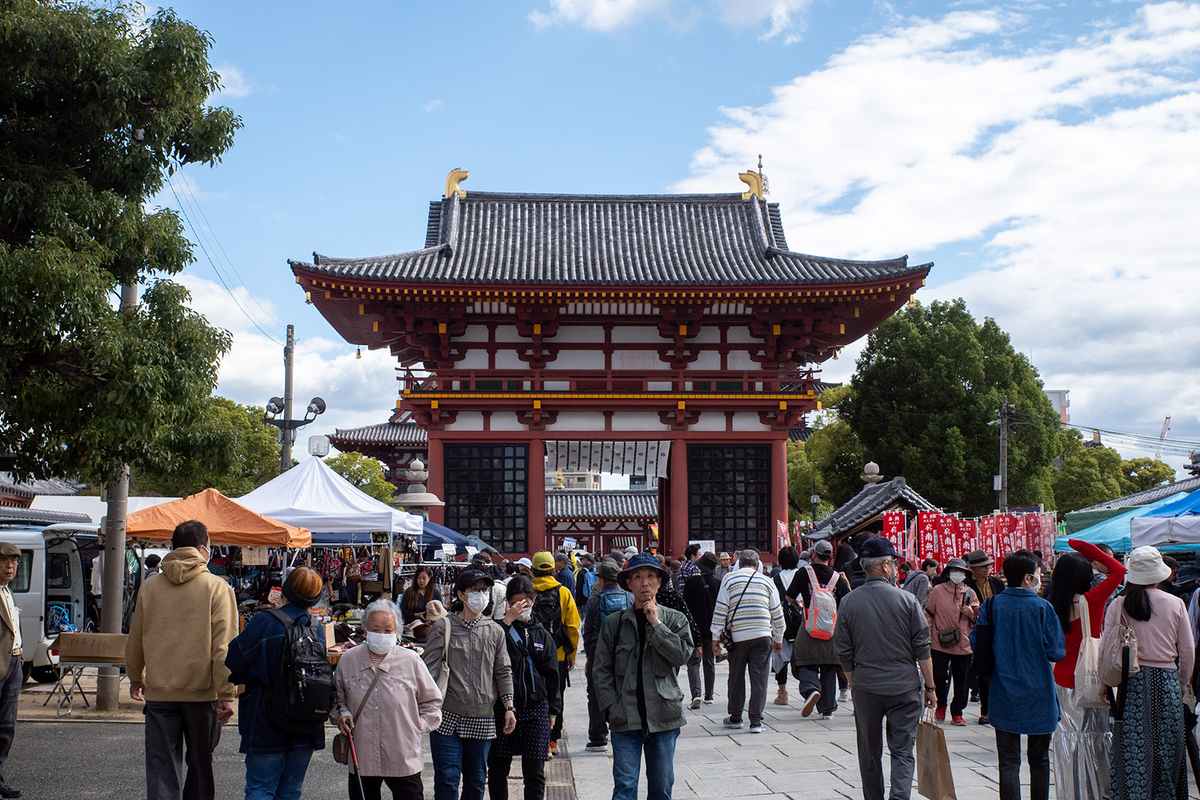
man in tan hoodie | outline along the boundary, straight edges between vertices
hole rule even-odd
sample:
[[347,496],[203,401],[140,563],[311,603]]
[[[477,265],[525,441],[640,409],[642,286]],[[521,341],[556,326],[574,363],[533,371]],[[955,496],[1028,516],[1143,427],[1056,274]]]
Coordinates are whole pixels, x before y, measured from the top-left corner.
[[[232,717],[235,693],[225,661],[229,643],[238,633],[236,602],[232,588],[206,569],[211,554],[207,529],[198,520],[180,523],[173,532],[171,553],[161,561],[161,573],[148,578],[141,588],[130,627],[126,650],[127,671],[133,700],[145,700],[145,729],[147,800],[214,800],[213,753],[219,740],[221,726]],[[183,780],[183,751],[186,744],[187,777]]]

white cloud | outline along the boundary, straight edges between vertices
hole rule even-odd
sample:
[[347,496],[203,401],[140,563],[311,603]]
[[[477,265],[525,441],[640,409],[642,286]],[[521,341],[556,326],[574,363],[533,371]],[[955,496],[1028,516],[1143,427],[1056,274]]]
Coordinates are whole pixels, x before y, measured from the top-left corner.
[[[534,10],[526,17],[540,30],[558,23],[578,24],[599,31],[609,31],[636,23],[653,14],[677,20],[694,20],[708,11],[713,12],[725,22],[740,27],[746,27],[768,22],[769,28],[762,38],[769,39],[792,27],[794,15],[808,6],[812,0],[709,0],[702,2],[694,0],[596,0],[549,0],[550,11]],[[788,36],[789,43],[799,39],[795,36]]]
[[[386,422],[396,401],[395,360],[387,351],[363,351],[361,360],[356,357],[356,349],[347,343],[297,330],[294,363],[294,412],[298,417],[314,395],[326,400],[328,411],[298,433],[294,455],[298,458],[307,457],[307,439],[309,435],[330,434],[336,429]],[[233,333],[233,346],[221,362],[217,393],[242,404],[264,406],[270,397],[283,395],[284,377],[282,334],[266,315],[279,316],[273,304],[263,297],[254,297],[243,287],[235,287],[236,303],[221,285],[187,272],[177,278],[192,294],[191,308],[203,314],[210,323]],[[238,307],[239,303],[250,311],[267,331],[280,338],[277,342],[258,331]]]
[[[783,212],[790,247],[805,252],[867,258],[941,250],[924,300],[964,296],[976,317],[994,316],[1020,351],[1030,353],[1049,387],[1071,389],[1075,422],[1156,434],[1165,414],[1174,414],[1173,437],[1200,439],[1200,399],[1191,389],[1200,379],[1200,349],[1195,343],[1194,297],[1200,286],[1200,192],[1200,81],[1200,5],[1167,3],[1135,9],[1126,21],[1102,27],[1079,39],[1019,47],[1026,18],[995,10],[958,11],[935,20],[905,20],[888,30],[862,38],[813,72],[775,88],[772,99],[761,107],[724,109],[725,120],[710,130],[710,144],[694,154],[690,177],[675,187],[682,191],[735,191],[736,173],[754,165],[760,152]],[[827,373],[849,375],[849,351]]]
[[425,112],[431,112],[435,110],[443,105],[443,101],[439,99],[433,99],[425,104],[423,108]]
[[236,67],[227,62],[216,69],[220,76],[221,88],[217,94],[237,98],[244,97],[250,94],[254,88],[253,84],[248,81],[240,68]]

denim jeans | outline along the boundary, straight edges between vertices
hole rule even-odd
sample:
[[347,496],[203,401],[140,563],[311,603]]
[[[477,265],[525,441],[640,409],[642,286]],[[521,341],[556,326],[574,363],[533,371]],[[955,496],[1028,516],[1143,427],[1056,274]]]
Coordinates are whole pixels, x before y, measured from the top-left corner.
[[614,781],[613,800],[637,800],[642,753],[645,755],[648,790],[647,800],[671,800],[674,777],[673,761],[679,730],[675,729],[646,735],[641,731],[626,732],[610,731],[610,737],[613,755],[613,771]]
[[821,696],[816,705],[816,711],[820,714],[832,714],[838,709],[837,692],[837,667],[832,665],[808,665],[798,668],[799,691],[805,696],[814,691],[819,691]]
[[307,769],[313,754],[312,749],[302,749],[286,753],[246,754],[245,759],[246,773],[245,800],[299,800]]
[[486,769],[491,740],[470,739],[443,735],[436,732],[430,733],[430,750],[435,773],[434,782],[434,800],[459,800],[460,778],[462,785],[461,800],[482,800],[486,784]]

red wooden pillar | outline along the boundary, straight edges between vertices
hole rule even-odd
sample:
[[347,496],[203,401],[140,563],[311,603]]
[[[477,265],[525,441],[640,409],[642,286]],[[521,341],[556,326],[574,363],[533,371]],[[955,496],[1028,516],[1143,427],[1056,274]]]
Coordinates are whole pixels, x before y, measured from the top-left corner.
[[529,442],[528,453],[527,486],[527,499],[528,547],[530,553],[547,548],[548,539],[546,525],[545,464],[545,451],[543,439],[535,439]]
[[667,528],[668,539],[659,539],[665,555],[679,557],[687,547],[689,536],[689,518],[687,454],[687,445],[683,440],[677,439],[672,442],[669,460],[669,493],[670,497],[669,510],[670,519]]
[[779,539],[777,531],[777,521],[781,521],[786,525],[788,521],[788,481],[787,470],[786,437],[772,442],[772,467],[771,471],[772,489],[772,516],[770,524],[771,528],[768,541],[770,542],[769,552],[777,554],[779,547]]
[[[437,435],[437,431],[430,430],[428,438],[427,468],[429,475],[426,483],[428,491],[444,501],[446,500],[445,492],[443,440]],[[431,506],[428,510],[430,521],[445,525],[445,509],[441,506]]]

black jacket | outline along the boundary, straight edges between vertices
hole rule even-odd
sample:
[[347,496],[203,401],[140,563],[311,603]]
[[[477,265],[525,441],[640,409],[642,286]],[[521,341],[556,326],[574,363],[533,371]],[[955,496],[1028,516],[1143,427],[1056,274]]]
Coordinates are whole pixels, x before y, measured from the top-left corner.
[[719,591],[721,582],[711,573],[704,573],[690,577],[685,583],[683,589],[683,598],[700,631],[700,639],[694,640],[698,643],[711,640],[711,626],[717,595]]
[[[514,708],[519,709],[529,709],[535,707],[543,700],[549,700],[549,713],[556,716],[562,713],[562,699],[558,688],[559,680],[557,646],[552,636],[541,623],[531,618],[529,622],[516,621],[511,628],[498,620],[505,633],[505,640],[511,666],[514,691]],[[514,637],[514,631],[520,639],[520,644]]]
[[701,632],[682,595],[671,587],[667,581],[663,581],[656,595],[656,603],[661,606],[673,609],[685,615],[688,622],[693,642],[701,642]]

